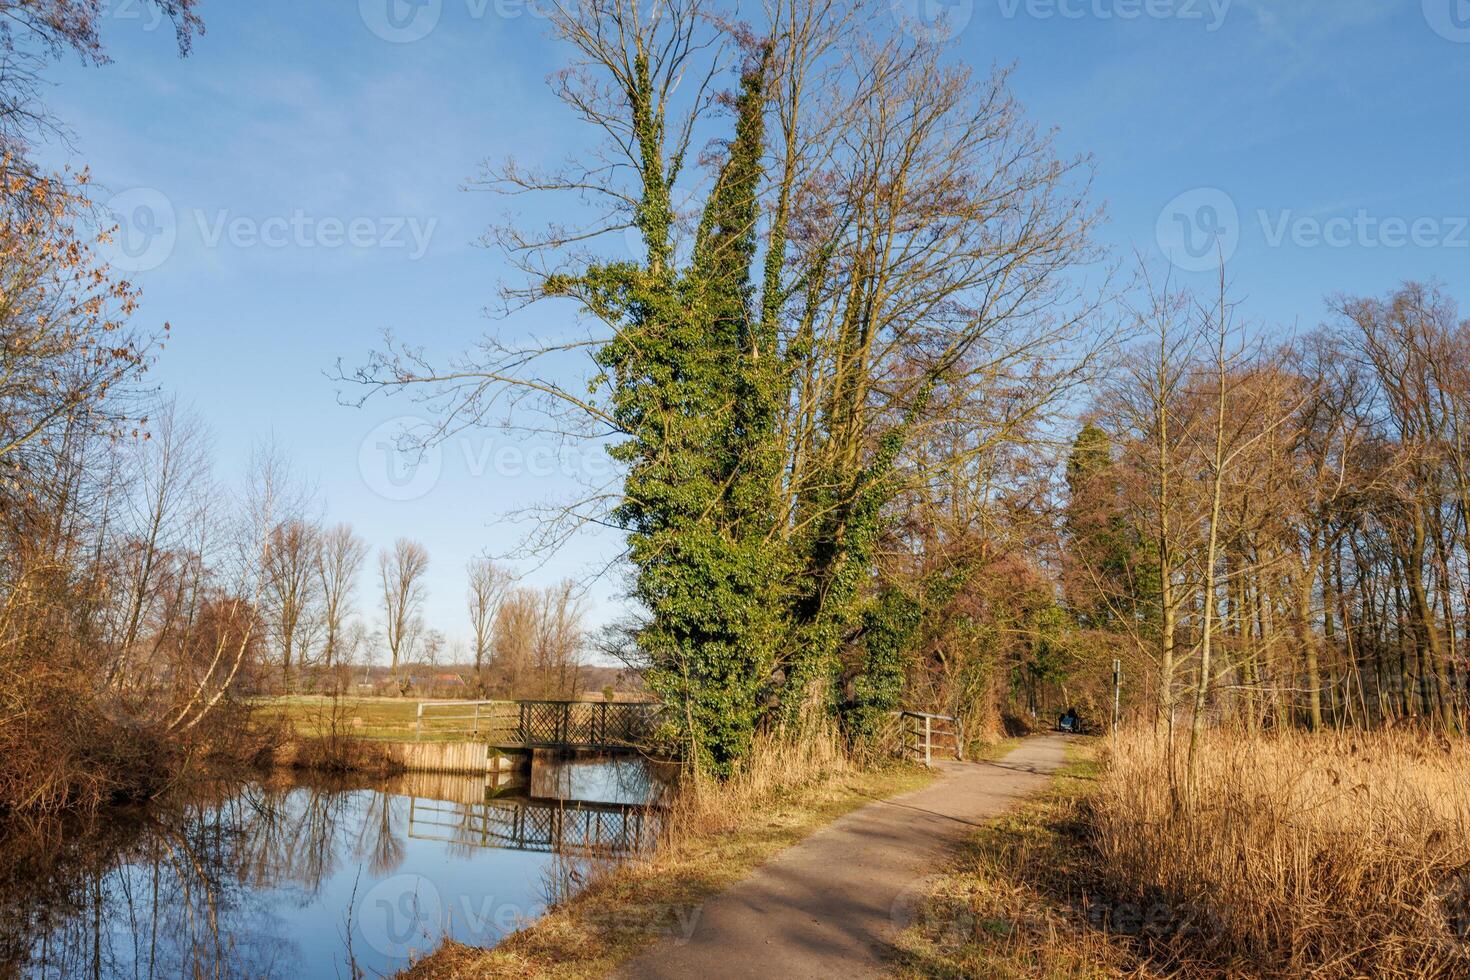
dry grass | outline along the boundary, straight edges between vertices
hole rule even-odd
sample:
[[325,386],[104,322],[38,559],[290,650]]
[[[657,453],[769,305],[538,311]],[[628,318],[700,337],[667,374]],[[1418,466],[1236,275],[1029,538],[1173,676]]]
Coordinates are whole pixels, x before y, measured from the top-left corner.
[[1198,792],[1191,803],[1175,805],[1169,787],[1167,745],[1149,733],[1124,737],[1090,803],[1089,821],[1101,883],[1132,921],[1121,922],[1116,903],[1108,923],[1115,931],[1135,934],[1152,960],[1182,972],[1381,977],[1470,976],[1470,745],[1418,733],[1291,735],[1249,740],[1230,732],[1214,732],[1204,745]]
[[405,974],[414,978],[604,977],[623,961],[663,938],[685,936],[697,921],[701,904],[747,874],[768,858],[846,812],[878,798],[921,786],[932,778],[927,772],[905,767],[859,769],[850,762],[835,738],[822,738],[801,747],[774,740],[760,744],[741,773],[725,783],[687,784],[673,803],[657,847],[647,856],[609,870],[576,896],[489,951],[449,943]]
[[1129,948],[1090,926],[1081,911],[1085,903],[1085,885],[1093,876],[1092,856],[1085,845],[1083,818],[1087,795],[1096,784],[1096,768],[1089,749],[1078,749],[1049,791],[992,821],[970,840],[958,862],[931,882],[927,899],[917,908],[913,925],[898,938],[898,975],[907,978],[1054,978],[1148,976]]

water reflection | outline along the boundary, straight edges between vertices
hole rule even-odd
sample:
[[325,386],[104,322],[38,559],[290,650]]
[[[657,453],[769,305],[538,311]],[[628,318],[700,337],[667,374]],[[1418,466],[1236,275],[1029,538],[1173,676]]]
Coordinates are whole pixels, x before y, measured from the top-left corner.
[[0,828],[0,977],[344,977],[390,975],[448,935],[468,943],[487,945],[575,892],[599,862],[612,861],[646,844],[656,830],[659,777],[639,760],[560,760],[538,759],[524,788],[484,779],[411,775],[384,782],[265,782],[227,793],[203,793],[170,805],[108,814],[105,823],[57,822]]

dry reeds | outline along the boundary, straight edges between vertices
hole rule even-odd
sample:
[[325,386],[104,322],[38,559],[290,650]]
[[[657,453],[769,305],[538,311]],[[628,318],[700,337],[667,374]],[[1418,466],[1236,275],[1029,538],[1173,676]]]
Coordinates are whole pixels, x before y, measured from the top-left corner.
[[1089,822],[1105,891],[1116,901],[1101,913],[1113,930],[1140,936],[1151,952],[1190,972],[1199,965],[1254,974],[1405,977],[1470,975],[1470,744],[1419,733],[1287,734],[1251,739],[1224,730],[1207,734],[1194,794],[1171,793],[1166,739],[1138,731],[1121,737],[1105,778],[1090,802]]
[[823,730],[799,740],[776,735],[759,737],[736,773],[726,780],[691,780],[683,785],[675,796],[665,822],[661,848],[676,847],[682,838],[704,839],[734,827],[756,812],[788,795],[797,793],[853,770],[854,764],[836,730]]

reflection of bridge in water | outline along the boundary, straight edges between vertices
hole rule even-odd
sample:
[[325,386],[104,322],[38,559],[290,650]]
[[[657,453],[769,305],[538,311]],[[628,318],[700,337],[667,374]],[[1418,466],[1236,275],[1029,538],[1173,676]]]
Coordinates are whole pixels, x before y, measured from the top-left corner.
[[[425,773],[408,773],[390,782],[391,792],[410,797],[408,837],[468,846],[589,855],[626,855],[647,845],[660,824],[660,810],[645,803],[593,802],[527,794],[527,782],[506,773],[493,773],[481,778]],[[533,775],[529,785],[533,793],[571,784],[549,766],[547,773]],[[645,777],[642,790],[651,789]]]
[[467,846],[491,847],[540,852],[623,855],[644,847],[657,826],[658,812],[642,805],[591,803],[527,798],[501,798],[475,804],[452,803],[414,798],[410,801],[408,837],[440,841]]

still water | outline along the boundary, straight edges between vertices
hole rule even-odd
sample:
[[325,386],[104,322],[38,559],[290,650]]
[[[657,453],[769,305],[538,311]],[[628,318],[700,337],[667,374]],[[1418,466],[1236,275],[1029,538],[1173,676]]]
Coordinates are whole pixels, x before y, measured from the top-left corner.
[[370,782],[262,782],[173,804],[110,814],[97,826],[6,827],[0,835],[0,977],[156,977],[347,978],[390,975],[436,947],[445,935],[472,945],[489,945],[576,891],[596,864],[616,860],[647,844],[656,827],[664,778],[639,758],[556,759],[538,756],[528,780],[508,785],[481,778],[413,774]]

